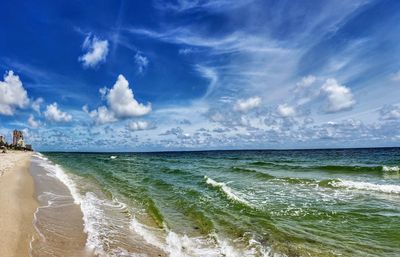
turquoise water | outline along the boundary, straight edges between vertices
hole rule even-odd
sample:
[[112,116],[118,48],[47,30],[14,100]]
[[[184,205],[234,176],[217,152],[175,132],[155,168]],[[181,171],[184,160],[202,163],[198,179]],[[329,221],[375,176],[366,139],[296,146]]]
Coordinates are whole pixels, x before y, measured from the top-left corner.
[[285,151],[224,151],[155,153],[42,153],[63,172],[60,179],[69,186],[72,194],[81,205],[89,244],[101,255],[134,256],[134,251],[130,245],[137,244],[140,240],[161,249],[170,256],[375,256],[400,256],[400,148],[383,149],[309,150]]

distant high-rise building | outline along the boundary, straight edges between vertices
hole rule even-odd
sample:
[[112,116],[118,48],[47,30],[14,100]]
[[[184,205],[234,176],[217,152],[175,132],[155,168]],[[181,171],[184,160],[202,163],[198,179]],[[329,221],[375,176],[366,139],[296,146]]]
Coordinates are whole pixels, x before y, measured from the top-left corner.
[[5,137],[2,135],[0,135],[0,145],[5,145],[6,143]]
[[22,131],[14,130],[13,133],[13,145],[15,146],[19,146],[23,147],[25,146],[24,141],[24,139]]

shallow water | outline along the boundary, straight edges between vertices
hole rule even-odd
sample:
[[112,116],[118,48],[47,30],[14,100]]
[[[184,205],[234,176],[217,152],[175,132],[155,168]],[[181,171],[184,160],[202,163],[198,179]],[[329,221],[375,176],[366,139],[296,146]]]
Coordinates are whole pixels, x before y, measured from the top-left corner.
[[83,153],[42,153],[50,160],[49,164],[57,168],[56,177],[68,187],[75,202],[82,210],[85,230],[87,234],[86,247],[101,256],[203,256],[396,256],[400,256],[400,149],[385,149],[309,150],[287,151],[219,151],[201,152],[93,154]]

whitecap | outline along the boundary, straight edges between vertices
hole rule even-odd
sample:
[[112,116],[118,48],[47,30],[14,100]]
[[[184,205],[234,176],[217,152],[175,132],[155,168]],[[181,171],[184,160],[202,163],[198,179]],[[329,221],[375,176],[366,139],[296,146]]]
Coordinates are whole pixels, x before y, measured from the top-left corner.
[[221,188],[224,193],[226,194],[229,199],[245,204],[250,206],[250,204],[244,199],[243,199],[237,195],[237,193],[233,191],[233,189],[229,187],[224,183],[220,182],[218,182],[206,176],[203,177],[206,179],[206,183],[212,186],[217,188]]
[[400,167],[398,166],[383,166],[382,169],[382,171],[387,172],[398,172],[400,171]]
[[391,194],[400,194],[400,185],[384,184],[377,184],[366,182],[359,182],[355,181],[341,180],[339,178],[339,180],[331,182],[330,183],[332,186],[337,187],[345,187],[343,188],[362,190],[379,192]]

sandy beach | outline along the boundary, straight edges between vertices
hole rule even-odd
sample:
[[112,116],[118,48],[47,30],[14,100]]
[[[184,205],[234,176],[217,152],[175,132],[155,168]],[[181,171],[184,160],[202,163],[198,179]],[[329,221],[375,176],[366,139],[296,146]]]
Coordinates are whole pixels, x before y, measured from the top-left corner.
[[33,215],[37,207],[37,203],[34,197],[34,182],[29,170],[32,152],[10,151],[9,152],[0,154],[0,243],[0,256],[8,257],[11,256],[29,256],[29,247],[31,239],[35,232],[32,223]]

